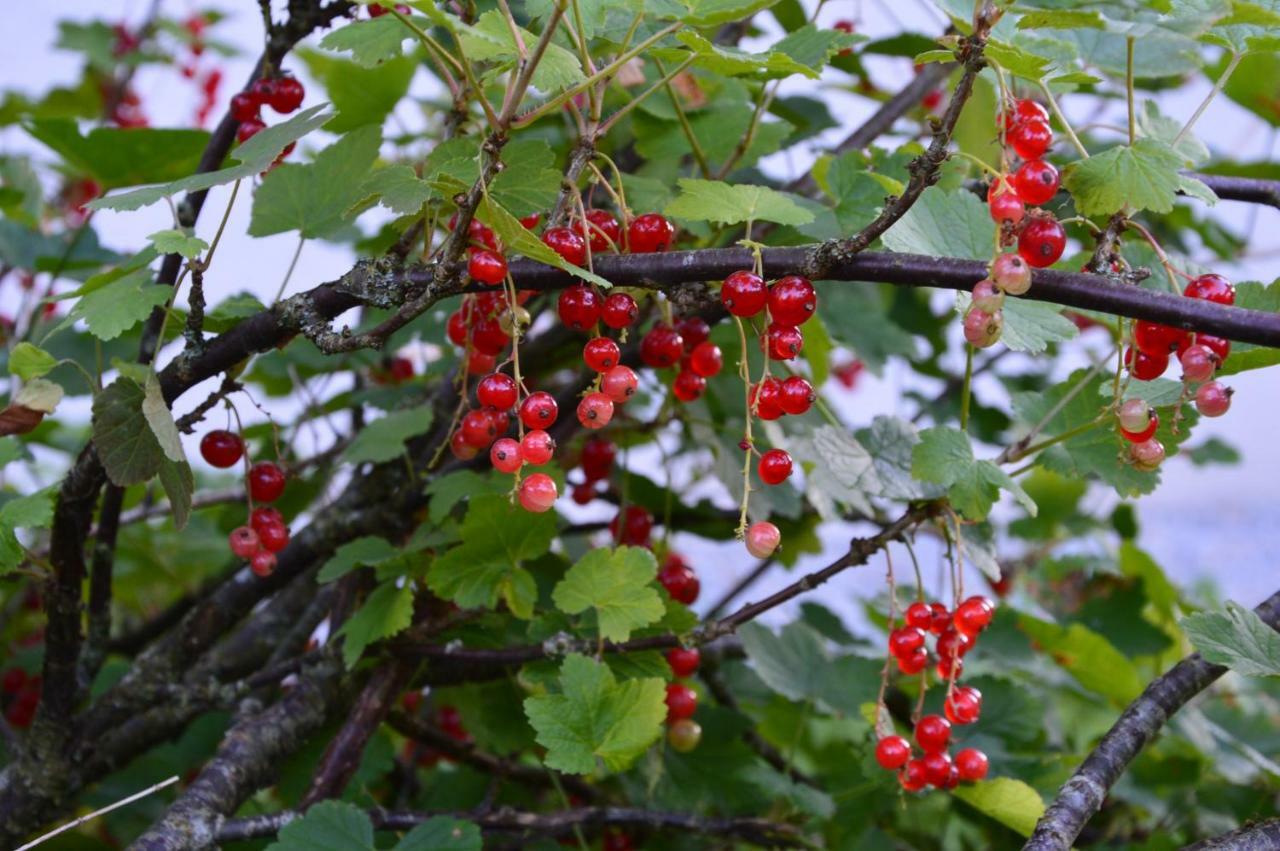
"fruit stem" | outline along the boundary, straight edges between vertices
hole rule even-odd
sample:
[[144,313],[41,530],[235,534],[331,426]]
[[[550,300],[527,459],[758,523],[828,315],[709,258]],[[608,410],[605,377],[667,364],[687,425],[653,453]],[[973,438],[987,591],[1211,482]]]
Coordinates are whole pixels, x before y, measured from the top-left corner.
[[1243,54],[1233,53],[1231,59],[1211,90],[1197,108],[1191,117],[1170,143],[1170,147],[1176,147],[1197,122],[1213,99],[1221,92],[1243,58]]
[[[671,84],[671,80],[691,64],[695,58],[691,57],[680,65],[671,74],[667,74],[660,60],[655,57],[654,61],[659,73],[662,77],[659,82],[666,90],[684,134],[690,146],[693,157],[704,179],[711,180],[712,174],[709,163],[689,121],[680,99]],[[646,97],[654,89],[650,88],[619,111],[624,112]],[[610,118],[611,125],[616,119],[616,114]]]
[[1127,128],[1129,145],[1133,146],[1136,141],[1136,122],[1134,104],[1134,62],[1135,40],[1134,36],[1130,35],[1126,38],[1126,86],[1128,121]]
[[[739,374],[744,383],[745,419],[744,438],[748,446],[744,454],[745,458],[743,468],[743,492],[740,505],[740,516],[736,534],[739,539],[744,539],[747,527],[747,517],[751,488],[750,473],[753,450],[752,419],[754,413],[751,397],[751,385],[746,334],[742,319],[735,315],[734,319],[740,342]],[[756,408],[759,403],[759,392],[756,393]]]
[[974,348],[972,344],[966,343],[966,361],[964,379],[961,392],[960,429],[966,432],[969,418],[971,398],[971,387],[974,369]]
[[1088,159],[1090,155],[1075,133],[1058,105],[1047,84],[1042,79],[1038,85],[1045,96],[1052,112],[1057,117],[1069,139],[1083,159]]

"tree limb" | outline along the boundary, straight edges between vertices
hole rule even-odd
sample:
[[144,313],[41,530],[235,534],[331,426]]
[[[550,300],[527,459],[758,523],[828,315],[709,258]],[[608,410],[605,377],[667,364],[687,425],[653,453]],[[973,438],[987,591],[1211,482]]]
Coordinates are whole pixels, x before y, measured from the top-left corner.
[[1280,819],[1272,819],[1254,823],[1216,837],[1204,840],[1184,847],[1181,851],[1275,851],[1280,848]]

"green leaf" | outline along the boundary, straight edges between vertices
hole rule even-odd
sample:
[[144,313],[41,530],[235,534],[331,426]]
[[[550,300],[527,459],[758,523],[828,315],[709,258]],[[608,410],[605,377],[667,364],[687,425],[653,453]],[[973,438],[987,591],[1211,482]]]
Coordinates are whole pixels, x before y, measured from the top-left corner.
[[96,451],[111,481],[122,487],[147,481],[158,472],[165,455],[142,410],[145,394],[143,387],[129,378],[120,377],[94,397],[92,408],[92,435]]
[[361,199],[361,183],[377,158],[381,140],[380,127],[369,125],[348,133],[318,154],[314,162],[307,164],[286,163],[271,170],[256,192],[249,230],[250,235],[259,237],[295,230],[304,238],[318,238],[329,236],[348,221],[351,208]]
[[796,460],[805,464],[807,473],[805,483],[806,493],[825,519],[839,516],[838,512],[830,510],[829,502],[835,500],[867,513],[874,512],[868,497],[883,495],[883,490],[875,466],[874,458],[858,440],[844,429],[825,424],[814,429],[808,437],[794,441],[790,451]]
[[1004,317],[1004,325],[1000,341],[1011,349],[1032,354],[1044,353],[1050,343],[1058,343],[1074,338],[1078,333],[1078,328],[1062,314],[1061,308],[1049,303],[1016,298],[1007,298],[1002,309]]
[[785,54],[801,66],[818,69],[827,64],[833,56],[861,41],[866,41],[866,36],[844,32],[831,28],[819,28],[810,22],[793,31],[774,45],[770,50]]
[[345,664],[349,668],[354,666],[367,646],[379,640],[391,637],[409,626],[412,622],[414,593],[410,583],[399,580],[391,580],[381,583],[347,621],[338,633],[344,637],[343,654]]
[[[799,74],[815,79],[820,75],[817,68],[802,64],[784,52],[772,50],[757,54],[734,47],[713,44],[693,30],[682,30],[676,34],[676,39],[690,49],[695,57],[694,65],[711,73],[731,77],[747,77],[757,80],[776,80]],[[683,62],[687,55],[683,51],[673,50],[659,51],[660,56],[674,62]]]
[[42,378],[32,378],[23,384],[13,402],[14,404],[47,414],[53,413],[64,394],[62,387],[55,383]]
[[380,463],[392,460],[404,453],[404,443],[411,438],[425,433],[432,427],[433,411],[429,404],[393,412],[366,425],[343,452],[342,462],[356,464],[369,462]]
[[173,288],[154,283],[154,275],[148,268],[142,268],[90,292],[79,299],[63,321],[55,330],[59,331],[81,320],[85,321],[91,334],[103,341],[113,340],[150,316],[153,310],[166,304],[173,293]]
[[235,149],[230,156],[238,165],[211,172],[196,174],[166,183],[97,199],[85,206],[91,209],[136,210],[176,194],[200,190],[256,176],[267,170],[286,147],[326,122],[331,116],[325,105],[318,105],[301,111],[288,120],[270,126],[258,133]]
[[1202,37],[1203,41],[1221,46],[1233,53],[1246,54],[1253,52],[1274,52],[1280,50],[1280,5],[1274,0],[1262,0],[1258,3],[1244,2],[1240,0],[1232,0],[1230,14],[1218,20]]
[[954,797],[968,804],[980,812],[1025,837],[1029,837],[1046,808],[1038,792],[1021,780],[1007,777],[999,777],[970,785],[966,784],[953,790]]
[[171,515],[176,529],[181,530],[186,526],[191,512],[193,494],[195,485],[194,476],[189,463],[185,461],[176,462],[167,457],[163,457],[159,467],[159,479],[169,498]]
[[962,190],[950,191],[932,187],[925,190],[914,206],[882,236],[885,247],[898,252],[971,259],[990,260],[996,231],[985,204],[976,194]]
[[305,815],[290,822],[280,830],[277,840],[268,846],[266,851],[374,851],[374,833],[372,823],[364,812],[352,804],[335,800],[325,800],[316,804],[306,811]]
[[415,827],[399,841],[392,851],[481,851],[483,845],[481,833],[477,825],[463,820],[445,816],[436,816]]
[[58,153],[74,172],[90,174],[105,190],[173,180],[194,172],[210,139],[209,132],[198,130],[139,128],[124,129],[98,127],[82,137],[76,121],[67,119],[37,119],[26,124],[25,129],[34,137]]
[[773,6],[779,0],[673,0],[668,4],[661,4],[676,9],[675,17],[688,24],[701,27],[722,24],[741,19],[749,19],[754,13]]
[[28,342],[24,341],[13,348],[9,354],[8,367],[10,372],[24,381],[45,375],[57,366],[58,360],[44,350]]
[[[387,117],[406,96],[419,64],[414,55],[396,58],[374,67],[362,67],[356,63],[314,52],[303,51],[299,54],[307,64],[308,69],[323,85],[337,113],[324,127],[328,132],[343,133],[368,124],[382,125]],[[404,33],[409,31],[389,16],[383,16],[400,26]]]
[[568,773],[586,774],[595,772],[600,765],[611,771],[622,771],[660,737],[666,713],[664,682],[656,678],[630,679],[619,684],[606,664],[575,654],[567,657],[560,668],[560,692],[526,699],[524,705],[526,716],[536,732],[537,742],[548,750],[544,762],[548,767]]
[[317,576],[317,583],[329,583],[357,568],[365,566],[375,566],[400,554],[399,550],[384,538],[372,536],[363,536],[340,546],[321,568]]
[[510,491],[510,480],[496,475],[483,476],[472,470],[462,469],[431,480],[424,492],[431,497],[429,504],[429,518],[432,524],[438,525],[450,514],[454,507],[465,499],[487,494],[504,494]]
[[144,396],[141,409],[149,427],[166,457],[176,463],[186,463],[186,458],[177,427],[170,410],[164,399],[158,380],[154,373],[149,373],[144,388]]
[[1138,672],[1134,664],[1102,636],[1079,623],[1072,623],[1065,627],[1027,615],[1019,615],[1018,627],[1040,646],[1041,650],[1062,667],[1083,686],[1108,698],[1119,705],[1127,705],[1142,691],[1145,680]]
[[1038,55],[1012,43],[993,38],[988,41],[984,54],[987,59],[1000,66],[1013,75],[1032,81],[1039,81],[1048,73],[1053,63],[1051,59]]
[[376,18],[358,20],[334,30],[321,39],[319,46],[327,50],[350,53],[354,64],[364,68],[371,68],[402,55],[403,41],[414,37],[412,31],[393,15],[384,15]]
[[394,165],[373,171],[363,182],[360,195],[364,197],[377,197],[382,204],[394,212],[405,215],[418,213],[421,208],[434,194],[429,184],[425,181],[418,178],[412,167],[405,165]]
[[1097,12],[1084,10],[1063,9],[1026,11],[1019,19],[1017,26],[1020,30],[1030,29],[1034,30],[1053,29],[1102,29],[1106,26],[1103,19]]
[[1117,146],[1087,159],[1078,160],[1065,167],[1062,174],[1062,184],[1072,195],[1080,212],[1086,215],[1108,216],[1125,208],[1163,213],[1171,211],[1179,188],[1179,171],[1183,166],[1183,159],[1166,143],[1152,139],[1140,139],[1132,146]]
[[1206,162],[1210,156],[1208,149],[1193,133],[1186,133],[1179,138],[1183,126],[1182,122],[1160,113],[1158,106],[1154,100],[1144,100],[1140,109],[1135,116],[1138,131],[1144,137],[1171,145],[1174,151],[1190,165],[1195,166]]
[[[489,10],[480,15],[475,24],[469,26],[458,22],[455,27],[466,54],[472,61],[492,61],[500,63],[502,69],[518,60],[519,52],[507,22],[499,11]],[[545,94],[555,94],[586,80],[580,61],[576,55],[553,41],[548,47],[532,76],[532,85]],[[539,36],[521,28],[521,37],[526,45],[538,44]]]
[[811,627],[798,620],[785,626],[780,634],[776,634],[760,623],[747,623],[738,631],[744,649],[756,672],[770,689],[792,700],[804,700],[818,697],[824,690],[830,660],[823,646],[821,635]]
[[1280,676],[1280,633],[1268,626],[1256,612],[1229,600],[1224,611],[1200,612],[1182,619],[1181,625],[1195,647],[1207,661],[1226,666],[1243,675],[1254,676]]
[[54,502],[57,492],[55,488],[48,488],[29,495],[12,499],[0,505],[0,523],[10,529],[29,528],[47,528],[51,526],[53,518]]
[[801,207],[784,194],[766,187],[750,185],[731,185],[723,182],[688,178],[679,178],[681,194],[665,207],[665,214],[692,221],[708,221],[726,224],[767,221],[785,225],[803,225],[813,220],[813,214]]
[[160,254],[178,254],[188,259],[195,259],[205,250],[209,247],[205,241],[178,229],[170,229],[155,232],[148,236],[148,240],[152,243]]
[[1211,464],[1237,464],[1241,462],[1242,456],[1236,448],[1215,436],[1207,439],[1201,444],[1189,449],[1184,446],[1183,450],[1190,461],[1197,466],[1203,466]]
[[978,520],[985,518],[999,495],[1000,488],[1009,491],[1033,517],[1036,512],[1036,505],[1021,487],[993,462],[975,459],[968,436],[957,429],[939,426],[921,432],[920,441],[912,450],[912,473],[917,479],[947,486],[954,508],[969,519]]
[[590,551],[569,569],[553,591],[553,600],[558,609],[568,614],[579,614],[589,609],[596,611],[600,636],[609,641],[622,642],[629,638],[632,631],[652,624],[663,616],[665,608],[653,584],[657,571],[657,563],[652,553],[646,549],[635,547],[620,547],[614,550],[600,548]]

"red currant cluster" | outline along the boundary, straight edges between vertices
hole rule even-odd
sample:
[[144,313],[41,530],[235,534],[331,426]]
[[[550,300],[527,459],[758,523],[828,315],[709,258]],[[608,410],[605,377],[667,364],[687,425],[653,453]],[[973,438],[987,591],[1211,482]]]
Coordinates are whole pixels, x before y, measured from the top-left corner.
[[1029,290],[1031,283],[1031,268],[1018,254],[1000,253],[991,264],[988,277],[981,280],[973,287],[971,304],[964,317],[963,330],[966,341],[977,348],[989,347],[999,340],[1003,329],[1003,304],[1006,295],[1021,296]]
[[[372,4],[366,7],[370,18],[376,18],[388,13],[389,9],[383,6]],[[395,10],[403,15],[408,15],[412,14],[412,8],[403,4],[395,4]]]
[[910,744],[902,736],[892,735],[882,738],[876,746],[877,762],[887,770],[901,770],[900,782],[907,791],[918,791],[928,784],[938,788],[952,788],[963,780],[981,780],[987,774],[987,758],[980,750],[966,749],[957,753],[954,762],[947,752],[952,724],[967,725],[977,721],[981,714],[982,695],[975,687],[955,685],[963,669],[962,657],[975,645],[977,637],[992,621],[995,604],[985,597],[973,596],[960,603],[952,614],[942,603],[915,602],[906,610],[904,626],[891,630],[888,641],[889,651],[903,675],[922,674],[931,658],[925,642],[929,634],[936,636],[934,651],[937,657],[935,672],[947,685],[943,717],[932,715],[922,717],[916,726],[915,737],[925,756],[912,760]]
[[705,393],[707,379],[719,374],[723,366],[723,353],[717,345],[709,341],[710,327],[700,316],[690,316],[681,319],[673,326],[663,322],[656,323],[641,340],[640,356],[643,363],[654,369],[659,369],[678,366],[679,370],[671,384],[673,396],[681,402],[693,402]]
[[[700,582],[695,572],[683,555],[669,551],[658,572],[657,579],[673,599],[685,605],[693,605],[700,593]],[[613,541],[620,545],[652,548],[651,536],[655,521],[653,515],[643,507],[633,504],[621,509],[610,522],[609,528]]]
[[582,445],[579,461],[585,480],[573,488],[572,497],[576,504],[585,505],[591,502],[597,495],[597,484],[607,480],[611,472],[617,453],[617,447],[612,441],[598,435],[591,435]]
[[[254,504],[275,502],[284,493],[286,476],[281,466],[269,461],[261,461],[250,466],[246,478],[250,510],[249,523],[232,531],[229,536],[230,547],[235,556],[249,561],[252,572],[261,577],[268,577],[276,567],[276,553],[284,549],[289,542],[290,532],[281,512],[274,507]],[[240,436],[227,430],[214,430],[205,434],[200,443],[201,456],[212,466],[223,469],[229,468],[241,461],[245,454],[244,442]]]
[[[103,101],[111,105],[110,116],[111,122],[122,128],[144,128],[149,126],[149,121],[143,108],[140,96],[127,81],[122,88],[117,89],[117,81],[109,78],[99,80],[99,88]],[[112,53],[115,58],[121,59],[139,50],[142,45],[142,37],[140,33],[134,33],[124,22],[113,25],[112,29],[114,37]]]
[[[701,739],[702,731],[700,725],[691,717],[696,713],[698,699],[697,694],[692,688],[682,682],[674,682],[667,685],[665,700],[667,706],[668,742],[674,750],[683,753],[689,752],[696,748]],[[678,656],[678,661],[672,661],[672,654],[692,654],[692,667],[690,674],[697,668],[700,658],[697,649],[687,650],[677,648],[668,654],[668,661],[677,676],[689,676],[680,674],[677,669],[677,664],[686,665],[686,661]]]
[[415,374],[414,366],[411,360],[403,356],[396,355],[386,358],[370,371],[370,378],[376,384],[382,386],[397,386],[412,379]]
[[29,676],[23,668],[9,667],[0,677],[0,701],[5,705],[4,714],[5,719],[13,728],[22,729],[29,727],[33,719],[40,700],[42,683],[41,675]]
[[[241,144],[267,127],[261,117],[261,107],[268,106],[282,115],[296,111],[301,105],[305,96],[305,88],[297,78],[289,75],[282,75],[278,77],[264,77],[254,81],[248,90],[237,93],[231,98],[230,107],[231,116],[240,124],[237,130],[237,139]],[[287,157],[294,147],[292,142],[281,154],[277,161]]]
[[[1176,354],[1181,367],[1185,399],[1190,397],[1193,387],[1196,409],[1204,416],[1217,418],[1229,410],[1233,390],[1212,377],[1230,354],[1230,341],[1216,336],[1184,330],[1148,321],[1137,321],[1133,329],[1133,344],[1124,352],[1124,364],[1135,379],[1146,381],[1161,377],[1168,368],[1172,354]],[[1117,412],[1121,434],[1130,444],[1130,458],[1139,469],[1154,470],[1165,458],[1165,447],[1153,436],[1159,425],[1158,414],[1141,399],[1130,399],[1121,404]],[[1191,279],[1184,291],[1184,297],[1206,300],[1225,305],[1234,305],[1236,289],[1226,277],[1210,273]]]

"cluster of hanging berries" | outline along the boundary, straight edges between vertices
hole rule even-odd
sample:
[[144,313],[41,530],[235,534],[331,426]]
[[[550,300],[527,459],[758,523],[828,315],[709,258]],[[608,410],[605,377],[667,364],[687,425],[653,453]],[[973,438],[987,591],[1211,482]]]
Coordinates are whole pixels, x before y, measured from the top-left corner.
[[404,356],[396,355],[385,358],[370,371],[370,379],[379,386],[397,386],[411,380],[415,374],[413,362]]
[[[1212,378],[1230,354],[1230,341],[1213,335],[1188,331],[1149,321],[1139,321],[1134,324],[1132,345],[1124,352],[1124,364],[1133,378],[1144,381],[1154,380],[1164,374],[1175,354],[1181,367],[1185,400],[1192,397],[1199,413],[1208,417],[1223,416],[1230,406],[1233,389]],[[1141,399],[1130,399],[1121,404],[1117,411],[1120,433],[1130,443],[1129,458],[1140,470],[1155,470],[1165,458],[1165,447],[1154,436],[1160,420],[1154,409]],[[1206,300],[1225,305],[1234,305],[1236,289],[1226,277],[1210,273],[1192,279],[1184,290],[1184,297]]]
[[[657,578],[673,600],[688,606],[696,602],[700,593],[700,581],[685,557],[678,553],[669,552],[658,571]],[[613,541],[619,545],[642,547],[652,549],[652,532],[655,521],[653,515],[643,507],[632,504],[621,509],[610,522],[609,528]]]
[[572,491],[572,497],[575,503],[582,505],[588,504],[596,497],[598,484],[607,480],[610,476],[617,453],[617,447],[611,440],[597,435],[591,435],[583,444],[580,454],[579,463],[583,473],[584,482],[575,485]]
[[[278,113],[287,114],[296,111],[301,105],[305,96],[305,88],[297,78],[287,74],[276,77],[264,77],[254,81],[248,89],[233,96],[230,103],[231,116],[240,124],[237,130],[237,140],[243,143],[267,127],[261,116],[262,106],[269,106]],[[294,147],[292,142],[280,155],[277,161],[287,157]]]
[[888,643],[889,651],[901,672],[909,675],[921,673],[928,666],[930,655],[925,642],[929,634],[936,636],[934,651],[937,657],[935,672],[948,686],[943,716],[927,715],[916,724],[915,737],[924,757],[913,759],[910,743],[902,736],[892,735],[879,739],[876,750],[876,760],[884,769],[898,771],[901,784],[908,791],[919,791],[927,785],[945,789],[953,788],[961,781],[979,781],[987,775],[988,759],[981,751],[970,748],[959,751],[953,760],[947,752],[952,725],[969,725],[980,719],[983,695],[976,688],[955,684],[963,669],[962,657],[975,645],[977,637],[991,622],[996,605],[986,597],[974,596],[962,601],[952,613],[940,602],[929,604],[920,601],[912,604],[905,612],[905,625],[890,632]]
[[[288,546],[290,531],[280,511],[268,504],[254,507],[254,503],[272,503],[279,499],[285,490],[286,476],[282,468],[274,462],[262,461],[249,466],[246,477],[250,514],[248,524],[234,529],[229,536],[230,548],[237,557],[247,560],[253,572],[260,577],[270,576],[277,564],[276,554]],[[245,457],[245,447],[242,438],[233,432],[219,429],[206,433],[200,443],[201,456],[212,466],[222,469],[231,468]]]
[[[674,682],[667,685],[665,701],[668,709],[667,720],[668,726],[667,739],[671,747],[678,752],[685,753],[695,750],[702,736],[702,728],[692,717],[697,709],[697,693],[685,683]],[[700,664],[700,651],[696,648],[676,647],[667,652],[666,659],[676,679],[686,679],[693,676]]]
[[1000,339],[1003,328],[1003,304],[1006,295],[1020,296],[1026,293],[1031,285],[1031,268],[1020,255],[1011,253],[1000,253],[990,265],[988,276],[977,283],[972,290],[972,299],[963,321],[963,331],[966,341],[977,348],[988,348]]
[[1010,174],[1001,174],[988,189],[988,200],[991,218],[1001,227],[1002,244],[1008,244],[1016,236],[1018,251],[1026,262],[1037,268],[1050,266],[1060,258],[1065,248],[1066,234],[1062,226],[1050,212],[1039,209],[1026,210],[1048,203],[1056,194],[1060,185],[1059,173],[1052,164],[1041,159],[1054,140],[1047,110],[1036,101],[1018,100],[1013,108],[1005,111],[1002,122],[1006,129],[1005,142],[1023,162]]

